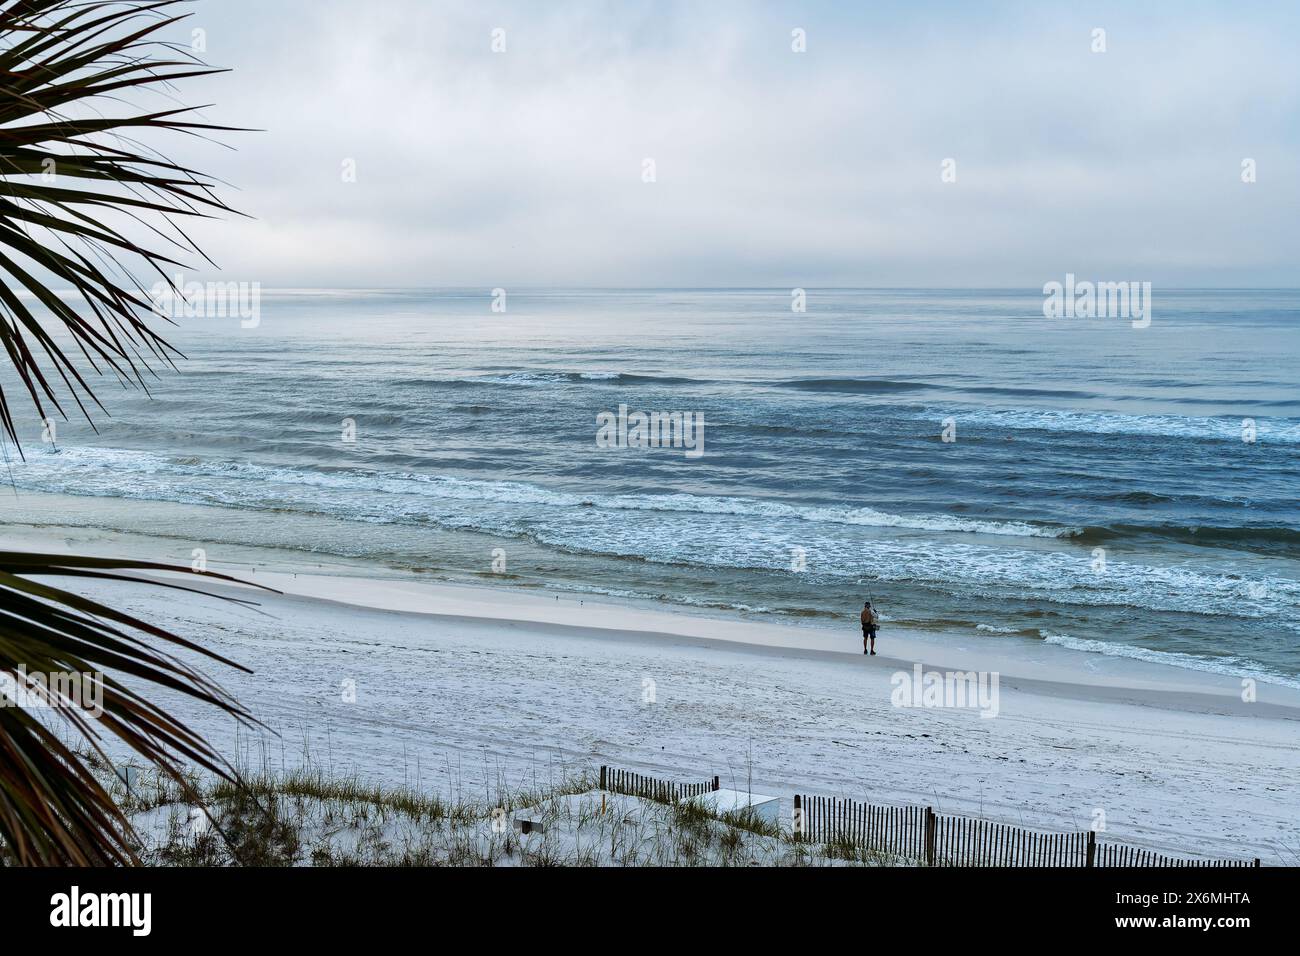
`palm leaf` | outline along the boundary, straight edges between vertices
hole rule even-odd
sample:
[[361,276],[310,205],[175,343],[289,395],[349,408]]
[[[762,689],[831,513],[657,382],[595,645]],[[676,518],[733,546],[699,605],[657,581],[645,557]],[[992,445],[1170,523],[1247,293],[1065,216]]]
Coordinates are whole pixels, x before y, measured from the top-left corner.
[[[215,182],[142,144],[156,135],[204,135],[228,128],[197,121],[191,108],[139,109],[128,106],[129,93],[170,92],[174,83],[217,72],[161,36],[180,19],[181,0],[0,0],[0,342],[38,416],[66,415],[69,402],[90,420],[90,406],[100,407],[86,377],[100,375],[143,388],[158,364],[169,365],[181,354],[151,327],[156,311],[140,275],[162,277],[189,255],[205,258],[181,226],[187,220],[233,212],[214,194]],[[134,581],[187,590],[178,580],[139,578],[138,572],[191,572],[188,568],[146,562],[0,551],[0,676],[17,696],[22,675],[79,675],[81,700],[38,683],[29,692],[50,709],[0,706],[0,846],[23,864],[121,864],[134,862],[129,822],[90,770],[84,749],[68,745],[56,731],[58,717],[97,754],[105,737],[112,737],[178,780],[185,764],[229,776],[229,767],[197,732],[148,699],[139,688],[168,689],[247,722],[251,716],[218,686],[176,654],[185,651],[227,665],[235,664],[176,634],[49,582],[52,577],[84,581]],[[11,441],[22,452],[10,397],[0,387],[0,443]],[[87,713],[86,700],[99,702],[102,714]]]
[[[54,575],[104,581],[137,580],[157,586],[189,589],[171,581],[146,581],[126,572],[152,571],[189,572],[187,568],[147,562],[0,551],[0,674],[11,675],[5,683],[10,701],[0,708],[0,838],[23,863],[80,865],[131,862],[130,828],[110,798],[83,764],[83,754],[73,752],[38,715],[48,706],[49,713],[64,718],[101,757],[100,736],[110,734],[176,779],[181,779],[182,760],[229,777],[225,762],[194,731],[124,683],[117,674],[183,694],[251,723],[251,717],[218,686],[174,654],[156,649],[157,643],[195,652],[232,667],[240,666],[182,637],[106,605],[40,580]],[[21,675],[78,675],[74,695],[37,681],[25,687],[29,709],[18,708]],[[233,580],[210,571],[205,576]],[[85,709],[103,709],[92,716]]]
[[[40,418],[51,411],[66,419],[65,401],[72,400],[89,420],[86,403],[98,404],[81,370],[38,319],[30,303],[34,298],[61,326],[92,370],[144,388],[155,363],[170,364],[177,353],[147,322],[155,306],[137,271],[171,285],[166,269],[184,265],[177,256],[202,255],[181,226],[185,220],[232,212],[216,195],[210,179],[142,145],[137,137],[155,133],[203,135],[228,128],[193,120],[193,108],[122,112],[121,95],[133,91],[167,91],[175,81],[222,72],[203,65],[184,48],[158,39],[158,33],[183,18],[168,13],[186,0],[119,2],[112,0],[9,0],[0,5],[0,284],[0,340]],[[0,430],[21,449],[8,395],[0,389]],[[102,116],[97,110],[105,99],[116,115]],[[58,295],[48,275],[73,296]]]

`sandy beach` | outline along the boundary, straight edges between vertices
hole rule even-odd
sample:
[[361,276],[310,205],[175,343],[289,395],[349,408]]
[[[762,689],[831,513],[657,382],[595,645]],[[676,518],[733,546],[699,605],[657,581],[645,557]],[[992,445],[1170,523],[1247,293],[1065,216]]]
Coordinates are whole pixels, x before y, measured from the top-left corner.
[[[782,796],[786,813],[796,792],[896,804],[926,804],[942,811],[1055,830],[1078,830],[1104,819],[1104,837],[1174,854],[1260,858],[1266,864],[1294,864],[1300,845],[1300,691],[1258,683],[1255,701],[1244,701],[1240,679],[1057,647],[998,647],[998,640],[885,629],[875,657],[863,657],[856,627],[810,626],[502,587],[448,584],[386,571],[310,573],[300,556],[285,555],[274,572],[257,563],[235,571],[282,595],[205,582],[212,594],[252,598],[257,607],[137,585],[96,585],[85,590],[196,639],[254,672],[205,667],[275,733],[252,734],[183,700],[174,706],[228,753],[275,769],[310,762],[334,772],[456,796],[485,793],[495,784],[545,783],[602,763],[681,780],[721,776],[726,785]],[[918,664],[926,671],[983,671],[997,676],[996,716],[982,716],[978,707],[895,707],[899,675],[913,675]],[[4,537],[25,547],[86,553],[159,552],[159,542],[139,536],[8,526]]]

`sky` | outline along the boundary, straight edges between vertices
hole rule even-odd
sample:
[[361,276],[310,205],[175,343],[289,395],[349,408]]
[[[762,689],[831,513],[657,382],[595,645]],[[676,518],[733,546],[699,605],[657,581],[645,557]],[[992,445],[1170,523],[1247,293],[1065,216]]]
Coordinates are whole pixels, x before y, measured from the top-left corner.
[[[198,0],[181,36],[200,28],[207,61],[233,71],[182,86],[177,95],[214,121],[261,130],[221,136],[233,149],[192,141],[167,150],[232,184],[225,196],[252,218],[205,224],[196,234],[228,278],[265,287],[819,287],[832,286],[1039,287],[1072,271],[1082,279],[1150,281],[1159,286],[1300,286],[1300,6],[1288,3],[836,3],[379,0]],[[792,50],[796,29],[806,37],[806,51]],[[1256,181],[1242,182],[1248,159]]]

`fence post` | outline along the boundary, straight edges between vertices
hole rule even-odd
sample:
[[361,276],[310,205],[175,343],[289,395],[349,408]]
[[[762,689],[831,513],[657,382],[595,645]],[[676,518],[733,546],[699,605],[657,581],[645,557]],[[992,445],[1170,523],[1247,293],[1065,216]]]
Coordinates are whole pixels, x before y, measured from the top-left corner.
[[600,768],[600,789],[603,790],[607,789],[606,782],[607,784],[607,767],[603,764]]
[[1095,866],[1096,844],[1096,831],[1091,829],[1087,833],[1086,866],[1090,868]]
[[1260,867],[1260,858],[1254,858],[1254,861],[1253,866],[1257,868]]
[[804,840],[805,826],[803,818],[802,799],[800,794],[793,795],[793,824],[794,838],[798,841]]
[[715,775],[712,782],[712,788],[715,792],[720,790],[720,780],[719,776]]
[[933,867],[935,863],[936,851],[935,840],[936,828],[936,818],[932,808],[927,805],[925,819],[925,849],[927,865]]

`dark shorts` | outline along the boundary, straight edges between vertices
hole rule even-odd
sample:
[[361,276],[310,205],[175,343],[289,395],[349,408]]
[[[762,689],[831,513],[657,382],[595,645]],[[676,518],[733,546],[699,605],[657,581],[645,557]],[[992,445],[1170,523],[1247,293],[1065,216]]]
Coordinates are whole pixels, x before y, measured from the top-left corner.
[[874,627],[863,626],[862,630],[864,641],[868,638],[875,639],[877,631]]

